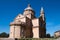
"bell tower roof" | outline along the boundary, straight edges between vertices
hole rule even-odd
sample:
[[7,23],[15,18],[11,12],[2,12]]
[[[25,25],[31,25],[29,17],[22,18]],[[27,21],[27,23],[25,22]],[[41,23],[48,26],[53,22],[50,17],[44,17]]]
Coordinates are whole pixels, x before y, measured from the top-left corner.
[[45,20],[45,16],[43,7],[41,7],[40,16],[41,18],[42,16],[43,22]]
[[28,4],[28,7],[23,10],[34,10],[32,9],[30,4]]
[[43,7],[41,7],[41,13],[45,12],[44,11]]

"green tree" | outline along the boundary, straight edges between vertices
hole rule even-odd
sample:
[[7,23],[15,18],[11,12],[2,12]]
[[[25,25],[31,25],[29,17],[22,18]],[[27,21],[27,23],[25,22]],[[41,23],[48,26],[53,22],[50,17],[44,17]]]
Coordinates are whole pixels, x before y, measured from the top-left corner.
[[51,38],[54,38],[54,36],[51,36]]
[[2,32],[1,34],[0,32],[0,37],[5,37],[3,38],[8,37],[9,37],[9,34],[8,34],[4,32]]
[[46,38],[51,38],[51,35],[50,34],[46,34]]

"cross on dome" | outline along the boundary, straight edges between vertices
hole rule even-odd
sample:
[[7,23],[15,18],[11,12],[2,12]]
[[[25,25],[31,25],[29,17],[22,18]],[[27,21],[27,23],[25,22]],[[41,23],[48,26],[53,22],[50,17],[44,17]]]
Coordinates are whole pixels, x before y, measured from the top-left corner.
[[30,3],[29,5],[28,3],[28,7],[31,7]]
[[28,4],[28,7],[23,10],[32,10],[33,12],[33,9],[32,9],[30,4]]

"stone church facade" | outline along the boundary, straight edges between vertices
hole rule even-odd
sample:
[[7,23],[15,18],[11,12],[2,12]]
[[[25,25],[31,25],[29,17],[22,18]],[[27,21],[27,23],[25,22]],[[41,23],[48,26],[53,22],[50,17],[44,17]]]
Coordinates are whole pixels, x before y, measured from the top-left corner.
[[35,16],[35,11],[32,9],[30,4],[28,4],[28,7],[24,9],[24,10],[23,14],[19,14],[14,20],[14,21],[10,23],[10,33],[9,38],[44,38],[46,35],[46,23],[45,20],[46,22],[45,17],[43,7],[41,7],[40,16],[41,17],[37,18]]

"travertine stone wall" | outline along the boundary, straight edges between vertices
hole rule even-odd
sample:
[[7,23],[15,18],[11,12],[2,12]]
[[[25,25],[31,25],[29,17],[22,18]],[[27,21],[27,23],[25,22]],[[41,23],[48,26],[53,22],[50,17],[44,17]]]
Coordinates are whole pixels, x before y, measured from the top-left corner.
[[15,38],[21,38],[21,26],[15,26]]
[[26,12],[25,10],[23,14],[30,19],[33,19],[34,17],[34,11],[30,10],[26,10]]
[[10,26],[10,34],[9,38],[14,38],[14,25]]
[[35,28],[33,28],[33,38],[39,38],[39,28],[37,27]]
[[33,25],[32,29],[33,33],[33,38],[39,38],[39,19],[33,19],[32,21]]
[[21,32],[20,34],[21,28],[22,27],[15,25],[17,26],[13,25],[11,26],[10,27],[10,37],[8,38],[20,38],[21,36]]

